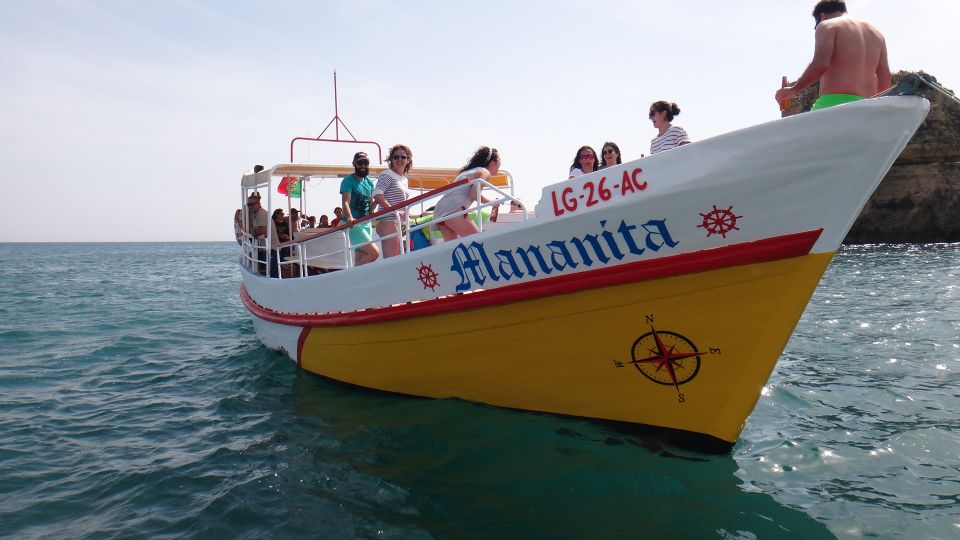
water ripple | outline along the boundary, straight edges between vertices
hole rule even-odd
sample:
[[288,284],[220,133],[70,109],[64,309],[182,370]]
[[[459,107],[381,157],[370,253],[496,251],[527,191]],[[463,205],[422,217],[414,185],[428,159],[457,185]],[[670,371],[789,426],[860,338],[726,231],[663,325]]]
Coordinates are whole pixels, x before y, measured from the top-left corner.
[[955,537],[960,487],[960,398],[955,390],[960,372],[960,306],[957,301],[960,246],[867,246],[844,250],[836,257],[771,378],[732,456],[710,456],[675,447],[658,432],[625,432],[589,421],[498,409],[460,401],[413,399],[344,387],[299,371],[289,360],[260,346],[238,297],[233,244],[136,244],[0,245],[0,536],[31,538],[191,537],[472,538],[634,538],[643,536],[689,538]]

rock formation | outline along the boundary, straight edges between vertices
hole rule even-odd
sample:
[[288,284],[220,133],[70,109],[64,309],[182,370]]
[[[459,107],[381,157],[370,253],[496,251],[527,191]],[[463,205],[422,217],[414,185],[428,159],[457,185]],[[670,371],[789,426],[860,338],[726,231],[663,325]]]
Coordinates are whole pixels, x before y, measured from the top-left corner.
[[[932,101],[929,115],[879,186],[864,208],[845,239],[845,243],[920,243],[960,241],[960,102],[937,93]],[[798,95],[790,104],[784,116],[808,111],[819,92],[816,84]],[[902,71],[893,76],[894,85],[908,73]],[[920,71],[920,76],[936,82],[935,78]]]

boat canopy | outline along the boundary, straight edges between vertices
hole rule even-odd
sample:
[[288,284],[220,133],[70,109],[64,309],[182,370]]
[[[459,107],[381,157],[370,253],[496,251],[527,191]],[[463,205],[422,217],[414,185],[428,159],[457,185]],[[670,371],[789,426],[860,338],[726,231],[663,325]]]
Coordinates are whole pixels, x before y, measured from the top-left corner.
[[[352,166],[348,165],[339,166],[290,163],[292,164],[279,164],[259,172],[247,171],[243,176],[241,184],[243,188],[253,189],[269,185],[272,177],[277,176],[295,176],[308,179],[313,178],[343,178],[355,172]],[[415,167],[408,172],[409,188],[424,191],[434,190],[453,183],[460,171],[453,168],[437,168]],[[500,174],[491,177],[488,182],[496,187],[507,188],[513,191],[511,175],[505,171]],[[376,177],[387,167],[381,166],[370,166],[369,175]]]

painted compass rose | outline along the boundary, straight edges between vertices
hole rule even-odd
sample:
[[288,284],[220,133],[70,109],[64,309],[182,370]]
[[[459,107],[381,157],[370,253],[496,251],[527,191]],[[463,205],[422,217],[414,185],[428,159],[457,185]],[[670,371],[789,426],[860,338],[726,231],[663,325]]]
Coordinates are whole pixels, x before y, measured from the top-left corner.
[[421,262],[421,264],[418,268],[418,279],[423,285],[424,289],[430,288],[433,291],[438,285],[438,274],[433,270],[431,265],[426,265]]
[[680,390],[680,386],[693,380],[699,372],[701,365],[701,357],[710,354],[720,354],[720,349],[712,347],[707,351],[702,351],[689,339],[678,333],[670,331],[656,330],[652,322],[652,316],[648,316],[647,320],[650,325],[650,331],[637,338],[631,349],[631,360],[625,362],[615,361],[615,367],[622,367],[626,364],[631,364],[648,379],[658,384],[672,386],[677,390],[679,402],[685,402],[685,396]]
[[733,205],[725,209],[720,209],[714,204],[712,210],[706,213],[699,214],[702,218],[702,223],[696,227],[705,229],[707,232],[707,238],[717,233],[726,239],[726,234],[734,230],[740,230],[736,222],[744,216],[735,215],[732,211]]

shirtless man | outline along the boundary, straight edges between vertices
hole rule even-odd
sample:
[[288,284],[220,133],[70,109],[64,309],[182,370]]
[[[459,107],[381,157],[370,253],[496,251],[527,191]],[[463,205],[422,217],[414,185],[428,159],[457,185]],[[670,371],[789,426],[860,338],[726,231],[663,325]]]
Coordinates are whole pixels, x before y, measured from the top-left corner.
[[891,78],[884,37],[876,28],[866,22],[853,19],[845,15],[847,10],[844,0],[821,0],[816,5],[813,12],[816,23],[814,59],[794,85],[786,86],[777,91],[775,96],[778,103],[794,98],[798,92],[820,80],[819,97],[813,106],[813,110],[858,100],[875,95],[891,86]]

